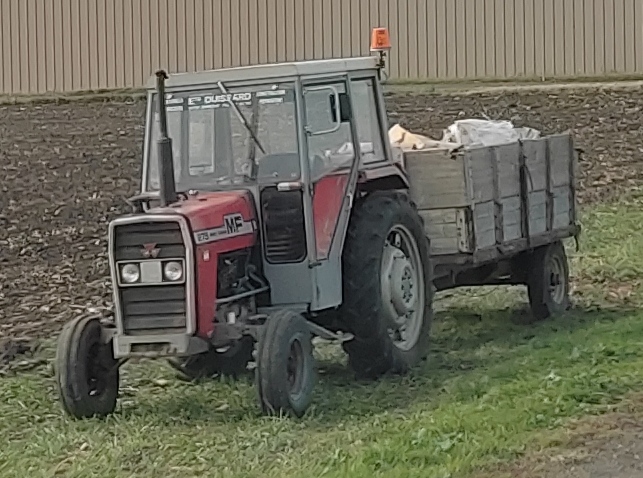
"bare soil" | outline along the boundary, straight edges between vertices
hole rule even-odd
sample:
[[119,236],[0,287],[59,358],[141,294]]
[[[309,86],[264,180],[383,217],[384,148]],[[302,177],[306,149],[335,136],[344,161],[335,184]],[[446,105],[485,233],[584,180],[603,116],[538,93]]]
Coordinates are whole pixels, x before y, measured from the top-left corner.
[[[63,323],[80,313],[109,311],[111,302],[106,255],[106,236],[108,221],[129,209],[123,200],[136,193],[139,186],[144,105],[141,101],[117,102],[103,99],[98,101],[0,106],[0,366],[31,350],[30,341],[55,336]],[[581,90],[486,92],[459,96],[449,95],[422,96],[412,92],[387,95],[391,124],[398,122],[410,130],[440,138],[443,129],[456,119],[486,116],[493,119],[509,119],[517,125],[536,127],[546,134],[572,130],[585,153],[580,165],[580,202],[588,204],[611,200],[641,187],[643,176],[643,129],[642,122],[643,94],[637,91]],[[550,465],[539,475],[517,468],[505,470],[511,476],[612,476],[617,477],[642,476],[640,463],[642,427],[638,423],[630,432],[613,442],[603,442],[596,452],[601,454],[587,470],[580,465],[572,469],[566,463]]]
[[[0,338],[45,337],[55,334],[62,323],[89,309],[107,310],[111,305],[106,257],[106,235],[108,220],[128,210],[124,199],[136,193],[140,180],[140,162],[144,129],[144,105],[142,101],[117,102],[88,100],[84,102],[39,104],[20,104],[0,107],[0,160],[2,193],[0,197]],[[643,94],[637,91],[584,90],[497,92],[458,96],[403,93],[387,95],[390,124],[398,122],[410,130],[436,137],[453,121],[459,118],[486,116],[495,119],[509,119],[518,125],[528,125],[549,133],[572,130],[585,153],[580,165],[580,202],[587,203],[610,200],[641,186],[643,175],[643,129],[642,122]]]

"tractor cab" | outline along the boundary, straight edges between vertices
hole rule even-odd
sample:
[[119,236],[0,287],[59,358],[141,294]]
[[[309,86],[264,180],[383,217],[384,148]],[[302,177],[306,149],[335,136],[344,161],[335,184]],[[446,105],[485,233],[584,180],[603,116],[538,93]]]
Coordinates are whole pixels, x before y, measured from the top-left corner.
[[[353,199],[357,191],[359,174],[395,175],[399,184],[404,182],[401,172],[393,168],[387,134],[387,122],[380,89],[378,60],[375,56],[350,59],[312,61],[171,75],[164,85],[168,135],[172,141],[173,170],[177,192],[192,197],[204,196],[219,191],[248,191],[252,194],[261,241],[261,268],[270,286],[270,305],[288,304],[306,311],[319,311],[339,305],[343,297],[340,276],[342,244]],[[158,140],[160,131],[157,88],[154,80],[149,86],[143,174],[143,193],[158,191],[160,185]]]

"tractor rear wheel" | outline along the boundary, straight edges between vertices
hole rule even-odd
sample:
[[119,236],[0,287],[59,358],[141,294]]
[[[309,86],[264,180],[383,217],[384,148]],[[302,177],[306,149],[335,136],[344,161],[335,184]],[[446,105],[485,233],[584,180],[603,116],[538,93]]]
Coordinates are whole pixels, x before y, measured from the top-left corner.
[[432,319],[432,306],[433,288],[429,241],[425,234],[422,220],[406,194],[395,192],[383,192],[370,195],[356,205],[350,221],[343,256],[343,303],[340,309],[342,319],[355,338],[343,345],[349,356],[349,364],[359,377],[375,379],[388,372],[403,374],[427,356],[429,336]]
[[206,352],[185,358],[181,359],[171,359],[168,361],[172,367],[179,372],[179,378],[189,381],[196,381],[217,376],[236,379],[248,371],[248,364],[253,360],[254,340],[248,336],[244,337],[224,351],[220,351],[216,349],[212,348]]
[[302,417],[310,405],[316,378],[312,345],[312,334],[306,321],[300,314],[287,310],[280,310],[268,316],[259,344],[257,356],[256,382],[261,408],[266,415],[276,415],[285,414],[298,418]]
[[97,318],[78,318],[65,325],[58,340],[55,364],[55,371],[57,388],[65,411],[76,418],[89,418],[95,416],[102,417],[112,413],[115,409],[119,387],[119,363],[114,357],[112,343],[103,343],[101,339],[102,331],[102,326]]
[[560,241],[535,249],[529,258],[529,274],[527,279],[528,295],[533,316],[537,320],[542,320],[565,312],[570,306],[569,292],[570,288],[568,259],[562,242]]

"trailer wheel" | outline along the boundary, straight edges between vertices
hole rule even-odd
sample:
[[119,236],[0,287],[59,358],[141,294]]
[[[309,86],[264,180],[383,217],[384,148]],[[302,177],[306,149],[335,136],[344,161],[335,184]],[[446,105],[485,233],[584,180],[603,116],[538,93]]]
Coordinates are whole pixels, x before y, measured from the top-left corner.
[[530,305],[532,313],[537,320],[542,320],[562,313],[570,307],[569,291],[570,287],[569,278],[569,267],[566,253],[562,242],[556,242],[549,245],[537,248],[530,257],[530,270],[527,283]]
[[197,381],[203,379],[210,378],[218,375],[235,379],[246,372],[249,362],[253,360],[254,340],[247,335],[224,351],[219,351],[213,348],[206,352],[185,358],[168,360],[169,364],[180,373],[178,378],[189,381]]
[[316,378],[310,328],[305,319],[297,313],[287,310],[273,312],[268,318],[258,348],[256,374],[256,384],[262,411],[268,415],[286,414],[298,418],[302,417],[310,405]]
[[112,413],[115,409],[119,387],[119,365],[113,354],[112,342],[106,344],[101,341],[102,326],[97,318],[78,318],[65,325],[61,334],[58,339],[55,367],[56,383],[64,410],[75,418],[89,418],[95,416],[103,417]]
[[343,303],[340,309],[341,317],[348,328],[356,337],[343,345],[349,356],[349,364],[359,377],[374,379],[388,372],[403,374],[427,356],[432,318],[432,304],[433,290],[429,240],[425,235],[423,222],[407,195],[399,192],[385,192],[372,194],[356,205],[350,221],[343,256]]

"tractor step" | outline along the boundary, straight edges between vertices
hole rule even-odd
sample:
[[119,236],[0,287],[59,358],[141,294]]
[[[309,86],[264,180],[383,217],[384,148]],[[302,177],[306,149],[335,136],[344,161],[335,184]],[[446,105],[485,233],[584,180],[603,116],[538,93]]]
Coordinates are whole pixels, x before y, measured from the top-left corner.
[[337,341],[340,343],[348,342],[354,338],[353,334],[347,333],[336,333],[329,330],[321,326],[310,321],[307,322],[313,334],[321,338],[326,340]]

